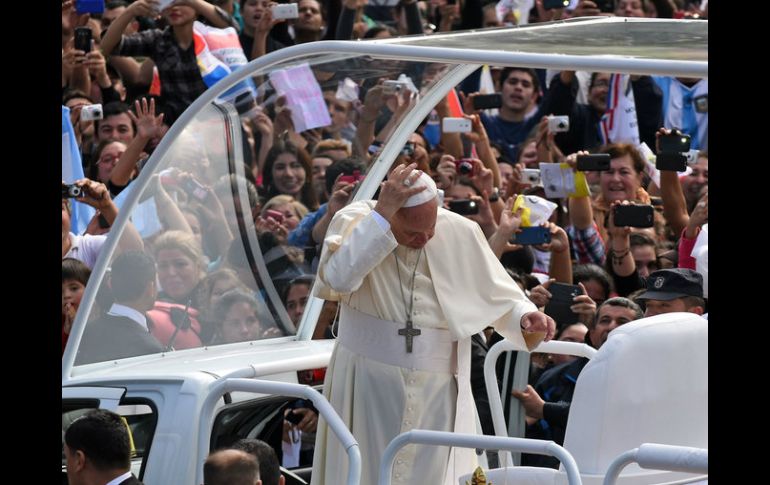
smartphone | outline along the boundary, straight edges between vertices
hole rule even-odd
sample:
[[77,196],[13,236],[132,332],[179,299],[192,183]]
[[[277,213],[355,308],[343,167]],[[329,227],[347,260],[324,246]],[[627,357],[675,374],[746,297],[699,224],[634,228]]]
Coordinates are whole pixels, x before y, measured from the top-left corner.
[[512,244],[527,245],[537,245],[549,243],[551,242],[551,235],[550,228],[539,226],[535,226],[529,227],[520,228],[521,232],[514,234],[510,241]]
[[656,168],[661,171],[674,171],[681,172],[686,170],[687,166],[687,155],[682,153],[671,153],[661,152],[656,157]]
[[343,175],[338,179],[340,182],[353,183],[364,180],[364,175],[361,175],[360,171],[355,169],[351,175]]
[[502,96],[499,92],[494,94],[486,94],[478,95],[473,98],[473,105],[475,110],[499,108],[502,107]]
[[478,204],[474,201],[469,199],[458,199],[449,201],[449,210],[458,214],[463,215],[469,215],[478,214],[479,210]]
[[571,0],[543,0],[543,8],[547,10],[555,9],[564,8],[568,6]]
[[92,37],[92,32],[90,28],[86,27],[76,27],[74,34],[74,49],[83,51],[87,53],[91,51]]
[[442,119],[442,132],[447,133],[467,133],[472,131],[471,120],[466,118],[454,117],[446,117]]
[[292,408],[285,416],[284,419],[295,425],[298,425],[302,420],[304,415],[297,413],[296,414]]
[[593,0],[594,3],[601,12],[606,13],[614,13],[615,8],[614,7],[614,0]]
[[182,186],[185,191],[200,201],[207,199],[208,193],[206,187],[192,177],[186,177],[182,179]]
[[415,147],[414,143],[412,142],[406,142],[400,153],[401,155],[408,156],[410,157],[414,155]]
[[284,219],[284,217],[283,213],[273,210],[269,209],[265,211],[265,217],[269,217],[273,219],[278,223],[282,223]]
[[88,13],[89,14],[101,14],[104,12],[105,4],[104,0],[76,0],[76,13],[80,15]]
[[691,142],[691,136],[677,132],[666,135],[660,136],[658,140],[659,148],[659,154],[665,153],[670,154],[681,154],[690,150]]
[[293,3],[286,4],[282,4],[276,5],[271,8],[271,12],[273,19],[295,19],[299,17],[298,12],[298,8],[297,4]]
[[553,295],[544,309],[544,312],[553,318],[558,328],[562,328],[575,323],[579,321],[580,315],[572,311],[570,307],[575,304],[573,298],[584,293],[579,285],[574,285],[554,282],[546,289]]
[[577,155],[577,170],[582,171],[605,171],[610,169],[611,162],[611,158],[609,154],[606,153],[602,154]]
[[614,223],[616,227],[635,227],[642,228],[653,227],[654,219],[654,209],[652,205],[619,205],[614,207]]

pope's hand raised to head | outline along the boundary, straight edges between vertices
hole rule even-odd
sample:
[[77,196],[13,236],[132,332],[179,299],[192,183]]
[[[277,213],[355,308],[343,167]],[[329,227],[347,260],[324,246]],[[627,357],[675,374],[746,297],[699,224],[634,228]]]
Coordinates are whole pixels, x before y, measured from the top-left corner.
[[374,209],[387,220],[389,221],[410,197],[426,189],[424,185],[417,187],[413,187],[414,182],[422,175],[422,170],[415,170],[417,163],[412,163],[408,165],[400,165],[394,168],[390,173],[387,180],[382,183],[379,198]]

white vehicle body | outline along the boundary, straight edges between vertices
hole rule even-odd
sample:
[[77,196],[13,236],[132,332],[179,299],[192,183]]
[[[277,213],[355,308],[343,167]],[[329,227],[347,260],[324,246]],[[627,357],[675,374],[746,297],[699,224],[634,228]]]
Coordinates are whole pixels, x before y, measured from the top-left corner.
[[[277,397],[234,392],[218,396],[214,409],[204,407],[212,388],[224,377],[253,378],[298,383],[298,372],[326,367],[334,344],[332,340],[311,340],[324,301],[311,297],[297,330],[291,325],[274,286],[264,284],[265,299],[275,304],[276,324],[285,336],[254,341],[208,346],[81,365],[76,362],[79,344],[122,233],[130,217],[136,220],[138,203],[148,196],[153,175],[181,163],[190,147],[207,152],[210,164],[223,174],[243,174],[240,133],[230,125],[239,117],[232,103],[217,101],[221,94],[247,76],[262,76],[263,83],[270,72],[307,63],[320,79],[326,74],[344,78],[344,66],[352,79],[394,75],[413,65],[441,64],[441,71],[423,85],[421,99],[401,120],[368,173],[355,198],[371,198],[409,136],[447,91],[483,64],[695,77],[707,77],[707,22],[606,18],[593,18],[528,26],[361,42],[332,41],[303,44],[263,56],[217,84],[196,100],[170,129],[137,180],[123,207],[93,272],[62,361],[62,410],[70,420],[81,408],[104,407],[131,416],[150,416],[135,434],[144,433],[147,447],[135,461],[134,473],[147,485],[202,483],[202,466],[226,412],[235,417],[243,405],[254,412],[255,421],[247,423],[249,436],[255,436],[272,416],[257,418],[260,407],[270,408]],[[269,273],[260,253],[256,237],[244,229],[252,217],[242,217],[239,234],[256,281]],[[233,199],[225,209],[229,217],[248,204],[243,188],[233,182]]]

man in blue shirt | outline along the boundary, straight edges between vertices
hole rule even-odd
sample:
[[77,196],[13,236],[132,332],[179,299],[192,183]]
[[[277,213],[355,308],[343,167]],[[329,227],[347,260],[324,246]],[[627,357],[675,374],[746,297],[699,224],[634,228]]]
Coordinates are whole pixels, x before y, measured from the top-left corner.
[[[481,112],[481,119],[491,141],[499,144],[504,148],[506,157],[512,161],[516,160],[517,147],[527,136],[540,120],[543,115],[537,104],[541,94],[539,79],[534,69],[511,67],[503,70],[500,77],[501,83],[502,105],[499,109],[499,115],[491,116]],[[472,94],[469,99],[473,98]]]

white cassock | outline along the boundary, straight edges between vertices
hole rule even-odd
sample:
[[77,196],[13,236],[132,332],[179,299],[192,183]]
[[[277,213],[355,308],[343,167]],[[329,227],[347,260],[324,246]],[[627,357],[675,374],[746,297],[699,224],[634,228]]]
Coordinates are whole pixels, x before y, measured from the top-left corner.
[[[340,210],[333,218],[324,241],[315,296],[340,302],[341,314],[339,334],[326,375],[323,393],[359,442],[362,460],[361,485],[376,485],[383,451],[394,437],[413,428],[475,433],[476,411],[470,391],[470,337],[490,325],[522,350],[528,350],[519,326],[523,314],[537,310],[503,268],[491,250],[477,223],[440,208],[434,236],[421,251],[398,245],[392,231],[384,229],[372,214],[375,201],[359,201]],[[408,445],[397,454],[393,470],[393,483],[420,484],[457,484],[457,476],[472,472],[477,461],[474,450],[458,448],[452,451],[447,447]],[[346,483],[348,456],[323,419],[319,419],[312,475],[313,485],[333,485]],[[423,332],[413,338],[413,353],[406,353],[405,337],[398,334],[407,317],[413,271],[414,275],[413,324]]]

